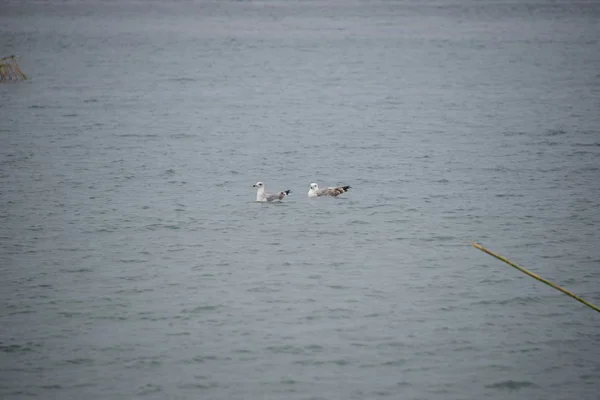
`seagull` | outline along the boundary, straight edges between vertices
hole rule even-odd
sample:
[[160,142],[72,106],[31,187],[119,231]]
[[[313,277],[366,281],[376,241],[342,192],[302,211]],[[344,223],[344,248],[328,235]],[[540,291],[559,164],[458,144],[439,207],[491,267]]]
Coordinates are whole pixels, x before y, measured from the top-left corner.
[[287,190],[277,193],[273,193],[269,194],[265,193],[265,187],[263,182],[258,182],[252,186],[257,188],[257,195],[256,202],[271,202],[276,200],[280,201],[291,192],[291,190]]
[[330,187],[323,189],[319,189],[317,183],[311,183],[310,188],[308,192],[308,197],[330,196],[335,197],[339,195],[348,191],[352,187],[347,185],[345,186],[334,187]]

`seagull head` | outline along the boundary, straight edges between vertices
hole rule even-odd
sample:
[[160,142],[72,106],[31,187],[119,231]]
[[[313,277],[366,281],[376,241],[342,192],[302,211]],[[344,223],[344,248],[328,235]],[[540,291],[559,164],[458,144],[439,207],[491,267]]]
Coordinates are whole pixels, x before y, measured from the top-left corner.
[[264,186],[263,182],[258,182],[252,186],[255,187],[259,188],[264,187]]

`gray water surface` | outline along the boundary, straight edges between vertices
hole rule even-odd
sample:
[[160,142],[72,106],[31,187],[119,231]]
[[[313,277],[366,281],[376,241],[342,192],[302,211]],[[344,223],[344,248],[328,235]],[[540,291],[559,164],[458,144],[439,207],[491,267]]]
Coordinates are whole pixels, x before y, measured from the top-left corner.
[[[47,399],[374,399],[597,399],[600,388],[600,318],[592,310],[469,246],[476,241],[595,303],[600,304],[600,6],[597,2],[551,1],[309,1],[135,1],[108,2],[52,1],[4,3],[0,8],[0,56],[16,54],[29,81],[0,86],[0,398],[9,399],[36,397]],[[253,184],[261,179],[270,191],[292,189],[292,195],[279,204],[256,204]],[[326,185],[349,184],[353,188],[342,198],[306,198],[310,182]]]

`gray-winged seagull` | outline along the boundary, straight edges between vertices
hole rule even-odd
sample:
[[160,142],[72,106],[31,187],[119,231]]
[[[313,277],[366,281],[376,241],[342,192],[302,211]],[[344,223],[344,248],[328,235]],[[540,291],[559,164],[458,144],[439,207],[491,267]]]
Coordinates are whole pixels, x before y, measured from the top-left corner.
[[258,182],[252,186],[258,188],[257,193],[256,202],[271,202],[276,200],[280,201],[291,192],[291,190],[287,190],[276,193],[265,193],[265,186],[263,182]]

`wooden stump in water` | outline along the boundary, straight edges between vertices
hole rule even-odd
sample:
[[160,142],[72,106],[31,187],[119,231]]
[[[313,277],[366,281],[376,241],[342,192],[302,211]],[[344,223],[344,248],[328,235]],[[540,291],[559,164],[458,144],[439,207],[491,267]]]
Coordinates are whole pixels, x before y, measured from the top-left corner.
[[0,58],[0,83],[14,82],[19,81],[26,80],[27,78],[18,65],[16,58],[13,54],[11,56]]

